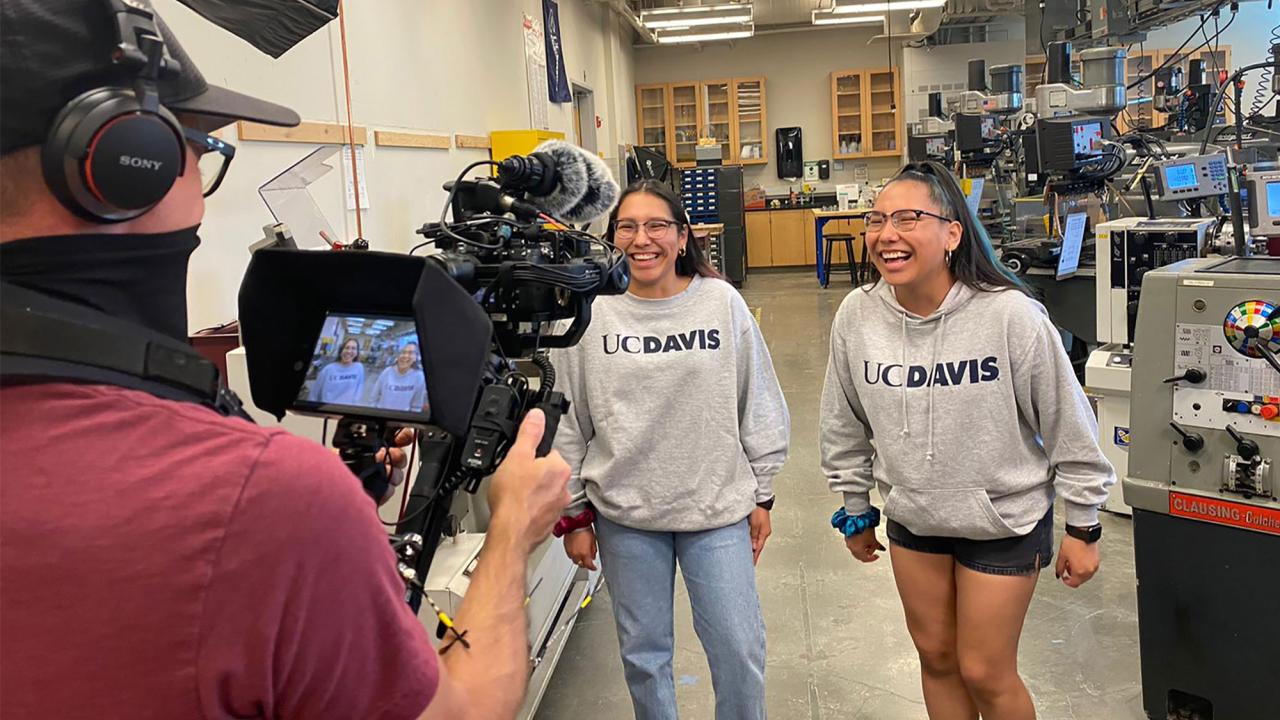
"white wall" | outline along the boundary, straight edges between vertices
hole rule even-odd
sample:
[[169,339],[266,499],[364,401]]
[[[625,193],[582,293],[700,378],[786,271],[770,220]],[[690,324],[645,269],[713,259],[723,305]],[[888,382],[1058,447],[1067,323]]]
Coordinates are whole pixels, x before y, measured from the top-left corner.
[[[790,185],[777,177],[773,131],[781,127],[801,126],[804,157],[807,161],[832,158],[830,71],[887,67],[890,63],[886,42],[867,43],[877,31],[861,28],[841,28],[759,35],[732,43],[711,43],[700,48],[691,46],[640,47],[635,53],[635,84],[765,75],[767,124],[768,165],[745,165],[744,176],[746,186],[763,186],[771,193],[785,192]],[[892,174],[902,164],[899,158],[879,158],[844,162],[844,171],[832,169],[831,180],[819,184],[819,190],[831,190],[835,184],[854,182],[854,163],[866,163],[872,182]],[[899,67],[902,56],[898,43],[893,43],[893,66]],[[629,120],[634,134],[635,117],[633,112]],[[789,184],[799,191],[800,181]]]
[[[345,4],[353,122],[370,129],[370,144],[364,148],[370,208],[362,212],[363,234],[375,249],[405,251],[415,243],[414,229],[439,216],[445,196],[440,186],[468,164],[487,157],[487,151],[454,148],[447,151],[372,146],[373,129],[400,129],[481,135],[493,131],[531,127],[523,45],[522,13],[541,18],[541,0],[380,0]],[[210,24],[174,0],[155,0],[155,5],[209,81],[292,107],[306,120],[346,123],[339,26],[336,20],[274,61],[234,36]],[[188,310],[192,329],[228,321],[236,316],[236,295],[249,256],[247,247],[273,219],[256,193],[259,186],[315,148],[305,144],[237,141],[233,131],[227,138],[237,144],[237,154],[223,187],[207,202],[201,247],[192,259]],[[634,134],[630,34],[603,6],[584,0],[559,0],[568,79],[594,90],[601,148],[608,156]],[[313,187],[330,224],[347,240],[356,237],[355,213],[344,209],[342,169],[333,171]],[[550,105],[550,127],[573,139],[572,104]],[[623,88],[621,99],[608,96],[610,86]]]
[[[1241,3],[1234,21],[1215,42],[1231,47],[1231,62],[1233,69],[1268,60],[1273,31],[1280,23],[1280,8],[1267,9],[1268,0],[1254,0]],[[1195,31],[1200,24],[1199,18],[1194,16],[1178,23],[1150,33],[1144,43],[1134,46],[1133,50],[1160,48],[1174,50]],[[1246,86],[1243,97],[1246,108],[1250,106],[1261,77],[1260,71],[1255,70],[1246,75]],[[1188,43],[1187,50],[1194,49],[1204,42],[1205,36],[1197,31],[1195,38]],[[1215,35],[1214,20],[1210,19],[1205,26],[1206,35],[1211,39]],[[1219,25],[1225,25],[1230,18],[1230,11],[1225,6],[1219,19]],[[1274,108],[1274,100],[1269,107]]]

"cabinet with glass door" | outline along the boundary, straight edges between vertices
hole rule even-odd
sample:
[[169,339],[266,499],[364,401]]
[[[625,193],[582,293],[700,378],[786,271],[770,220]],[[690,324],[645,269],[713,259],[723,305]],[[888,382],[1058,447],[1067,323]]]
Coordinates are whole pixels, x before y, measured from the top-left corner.
[[897,70],[892,68],[883,69],[835,71],[830,74],[832,117],[832,151],[834,159],[899,156],[902,151],[901,95]]

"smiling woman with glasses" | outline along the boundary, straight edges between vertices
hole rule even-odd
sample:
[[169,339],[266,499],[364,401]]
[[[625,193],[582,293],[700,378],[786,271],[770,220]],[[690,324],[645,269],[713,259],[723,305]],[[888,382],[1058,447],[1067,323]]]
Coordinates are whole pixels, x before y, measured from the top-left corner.
[[872,563],[884,549],[876,535],[881,511],[870,505],[870,489],[877,484],[884,501],[891,562],[910,634],[920,656],[924,702],[931,718],[1035,718],[1032,700],[1016,669],[1018,641],[1038,575],[1053,559],[1053,501],[1063,498],[1068,532],[1059,549],[1056,572],[1066,585],[1077,588],[1099,569],[1098,512],[1116,475],[1097,445],[1097,424],[1057,332],[1041,304],[997,261],[987,235],[967,205],[956,178],[940,163],[911,163],[886,185],[865,219],[867,249],[883,280],[847,296],[834,320],[820,418],[822,467],[830,486],[844,501],[830,521],[856,560]]
[[213,194],[221,184],[235,154],[235,146],[197,129],[189,127],[183,127],[184,137],[196,156],[202,183],[202,194],[206,198]]
[[569,487],[575,499],[556,528],[569,558],[579,566],[595,571],[598,551],[613,603],[623,667],[636,719],[661,720],[678,717],[676,686],[672,677],[674,584],[677,565],[683,575],[716,693],[716,718],[762,720],[765,716],[765,629],[753,570],[770,534],[774,476],[781,470],[789,449],[789,414],[766,344],[743,297],[711,268],[677,196],[668,185],[644,179],[625,190],[610,218],[608,239],[626,254],[632,281],[625,295],[596,298],[584,342],[553,354],[558,389],[571,404],[556,434],[555,447],[573,469]]

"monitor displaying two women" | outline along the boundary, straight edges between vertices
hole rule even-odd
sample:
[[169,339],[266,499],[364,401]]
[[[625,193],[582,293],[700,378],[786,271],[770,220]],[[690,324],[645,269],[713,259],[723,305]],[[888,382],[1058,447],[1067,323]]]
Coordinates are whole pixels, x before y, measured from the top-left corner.
[[429,416],[430,407],[415,321],[407,318],[329,313],[322,327],[311,362],[296,401],[298,409],[380,416],[390,413],[415,416],[417,420]]

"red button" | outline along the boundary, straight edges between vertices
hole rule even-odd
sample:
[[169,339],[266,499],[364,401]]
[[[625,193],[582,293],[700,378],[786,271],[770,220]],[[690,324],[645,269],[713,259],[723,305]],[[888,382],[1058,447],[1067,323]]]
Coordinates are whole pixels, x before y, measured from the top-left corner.
[[1280,414],[1280,408],[1275,405],[1264,405],[1260,412],[1261,417],[1267,420],[1271,420]]

